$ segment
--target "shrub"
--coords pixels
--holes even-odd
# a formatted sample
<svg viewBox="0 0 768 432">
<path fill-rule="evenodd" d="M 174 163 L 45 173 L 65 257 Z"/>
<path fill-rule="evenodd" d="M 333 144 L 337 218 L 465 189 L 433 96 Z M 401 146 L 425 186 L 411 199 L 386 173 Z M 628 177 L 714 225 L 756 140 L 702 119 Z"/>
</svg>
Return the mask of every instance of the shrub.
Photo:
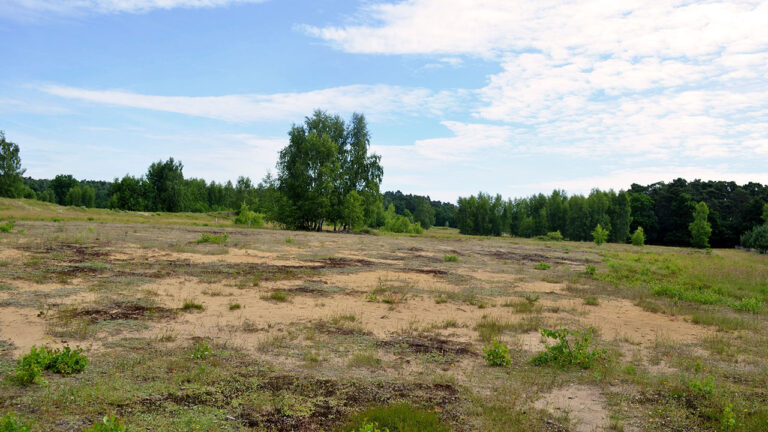
<svg viewBox="0 0 768 432">
<path fill-rule="evenodd" d="M 381 432 L 387 431 L 394 432 L 448 432 L 450 429 L 440 421 L 439 414 L 405 403 L 393 405 L 369 408 L 353 416 L 344 428 L 340 430 L 344 432 L 359 432 L 361 428 L 371 424 Z M 361 430 L 369 432 L 368 428 Z"/>
<path fill-rule="evenodd" d="M 16 417 L 15 413 L 8 413 L 0 419 L 0 432 L 31 432 L 31 429 L 29 425 L 24 423 Z"/>
<path fill-rule="evenodd" d="M 562 367 L 573 366 L 577 366 L 588 369 L 594 366 L 595 362 L 605 357 L 605 350 L 601 349 L 590 349 L 592 346 L 592 330 L 582 331 L 571 331 L 567 329 L 551 330 L 542 328 L 541 333 L 543 337 L 553 339 L 557 341 L 554 345 L 548 346 L 544 352 L 540 353 L 531 359 L 531 363 L 535 365 L 540 366 L 552 363 Z"/>
<path fill-rule="evenodd" d="M 73 350 L 68 345 L 61 349 L 51 349 L 45 346 L 38 348 L 33 346 L 28 354 L 18 360 L 14 377 L 17 383 L 21 385 L 28 385 L 38 382 L 42 382 L 42 371 L 47 370 L 63 375 L 69 375 L 81 372 L 87 367 L 88 361 L 86 356 L 82 354 L 83 350 L 79 347 Z"/>
<path fill-rule="evenodd" d="M 596 266 L 590 264 L 585 267 L 585 274 L 592 276 L 594 276 L 596 273 Z"/>
<path fill-rule="evenodd" d="M 697 394 L 707 395 L 711 395 L 714 391 L 715 384 L 714 383 L 714 377 L 708 376 L 705 380 L 701 381 L 693 379 L 689 381 L 689 387 L 691 391 Z"/>
<path fill-rule="evenodd" d="M 598 246 L 603 244 L 607 239 L 609 234 L 609 230 L 604 229 L 599 223 L 591 233 L 594 241 Z"/>
<path fill-rule="evenodd" d="M 275 291 L 267 295 L 262 296 L 261 299 L 265 300 L 269 300 L 277 302 L 284 302 L 288 301 L 288 295 L 285 293 L 281 291 Z"/>
<path fill-rule="evenodd" d="M 708 221 L 709 210 L 706 204 L 702 201 L 697 204 L 694 210 L 693 217 L 694 221 L 689 224 L 689 230 L 691 234 L 691 244 L 697 248 L 709 248 L 709 240 L 712 230 L 711 225 Z"/>
<path fill-rule="evenodd" d="M 562 241 L 563 237 L 560 231 L 559 230 L 552 232 L 548 232 L 546 235 L 547 239 L 553 241 Z"/>
<path fill-rule="evenodd" d="M 11 232 L 15 225 L 15 222 L 12 220 L 10 220 L 3 224 L 0 224 L 0 232 L 7 233 Z"/>
<path fill-rule="evenodd" d="M 83 430 L 83 432 L 126 432 L 126 426 L 122 423 L 120 419 L 115 416 L 110 414 L 106 416 L 99 422 L 94 423 L 91 427 Z"/>
<path fill-rule="evenodd" d="M 632 245 L 637 246 L 643 246 L 645 241 L 645 237 L 643 228 L 642 227 L 638 227 L 632 235 L 631 237 L 631 241 Z"/>
<path fill-rule="evenodd" d="M 744 298 L 741 300 L 732 304 L 732 308 L 736 310 L 753 313 L 755 314 L 759 313 L 762 307 L 761 301 L 754 297 L 750 298 Z"/>
<path fill-rule="evenodd" d="M 458 262 L 459 259 L 457 255 L 453 254 L 455 255 L 444 255 L 443 261 L 446 262 Z"/>
<path fill-rule="evenodd" d="M 584 298 L 584 304 L 586 305 L 595 306 L 599 305 L 599 299 L 593 296 L 589 296 L 589 297 Z"/>
<path fill-rule="evenodd" d="M 215 235 L 206 233 L 202 233 L 200 238 L 195 242 L 199 244 L 205 243 L 222 244 L 227 242 L 228 238 L 228 234 L 224 233 L 219 235 Z"/>
<path fill-rule="evenodd" d="M 229 310 L 231 311 L 241 309 L 241 304 L 237 303 L 233 303 L 229 305 Z"/>
<path fill-rule="evenodd" d="M 506 367 L 510 365 L 512 361 L 508 346 L 495 340 L 483 348 L 484 358 L 489 365 L 494 366 Z"/>
<path fill-rule="evenodd" d="M 754 249 L 761 253 L 768 253 L 768 224 L 763 224 L 765 225 L 758 226 L 744 233 L 740 238 L 740 245 L 745 248 Z"/>
<path fill-rule="evenodd" d="M 263 217 L 261 214 L 251 211 L 247 205 L 243 204 L 240 209 L 234 223 L 240 225 L 247 225 L 253 227 L 260 228 L 264 226 Z"/>
<path fill-rule="evenodd" d="M 551 268 L 551 265 L 547 263 L 543 262 L 539 262 L 534 268 L 537 270 L 546 270 Z"/>
</svg>

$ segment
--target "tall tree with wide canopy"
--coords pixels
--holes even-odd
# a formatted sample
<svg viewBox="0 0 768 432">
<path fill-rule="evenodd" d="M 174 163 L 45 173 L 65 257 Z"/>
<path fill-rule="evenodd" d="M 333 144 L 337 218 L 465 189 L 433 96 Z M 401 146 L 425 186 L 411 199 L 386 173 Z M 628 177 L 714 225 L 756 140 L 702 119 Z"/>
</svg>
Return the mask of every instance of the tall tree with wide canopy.
<svg viewBox="0 0 768 432">
<path fill-rule="evenodd" d="M 19 154 L 20 150 L 18 145 L 12 142 L 6 140 L 4 132 L 0 130 L 0 196 L 13 198 L 22 196 L 23 192 L 23 183 L 22 176 L 26 170 L 21 168 L 21 160 Z"/>
</svg>

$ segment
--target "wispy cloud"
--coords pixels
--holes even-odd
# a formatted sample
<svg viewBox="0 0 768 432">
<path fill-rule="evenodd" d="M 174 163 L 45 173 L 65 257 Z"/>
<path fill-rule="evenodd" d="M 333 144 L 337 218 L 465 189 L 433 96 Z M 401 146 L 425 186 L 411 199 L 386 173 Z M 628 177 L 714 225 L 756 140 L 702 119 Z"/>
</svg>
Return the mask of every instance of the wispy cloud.
<svg viewBox="0 0 768 432">
<path fill-rule="evenodd" d="M 446 91 L 438 92 L 423 88 L 412 88 L 384 85 L 353 85 L 303 92 L 289 93 L 232 95 L 201 97 L 145 95 L 121 90 L 95 90 L 56 85 L 40 86 L 42 92 L 61 97 L 111 105 L 169 112 L 234 122 L 251 122 L 300 119 L 319 108 L 341 113 L 362 112 L 374 120 L 412 113 L 437 115 L 453 108 L 459 93 Z"/>
<path fill-rule="evenodd" d="M 211 8 L 250 3 L 260 3 L 268 0 L 5 0 L 0 6 L 0 16 L 8 16 L 22 18 L 29 18 L 41 15 L 76 15 L 99 14 L 128 13 L 144 13 L 160 9 L 165 10 L 179 8 Z"/>
</svg>

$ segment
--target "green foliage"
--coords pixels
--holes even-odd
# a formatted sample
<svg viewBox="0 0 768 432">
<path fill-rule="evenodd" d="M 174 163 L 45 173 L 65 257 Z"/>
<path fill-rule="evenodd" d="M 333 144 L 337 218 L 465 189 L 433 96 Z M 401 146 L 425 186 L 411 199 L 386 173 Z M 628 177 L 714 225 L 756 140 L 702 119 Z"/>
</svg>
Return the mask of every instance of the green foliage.
<svg viewBox="0 0 768 432">
<path fill-rule="evenodd" d="M 547 240 L 554 241 L 561 241 L 563 240 L 563 236 L 559 230 L 556 231 L 550 232 L 549 231 L 546 235 Z"/>
<path fill-rule="evenodd" d="M 756 314 L 760 312 L 762 308 L 762 302 L 753 296 L 749 298 L 744 298 L 739 301 L 731 303 L 731 307 L 736 310 L 753 313 Z"/>
<path fill-rule="evenodd" d="M 269 294 L 261 297 L 264 300 L 269 300 L 277 302 L 287 302 L 289 298 L 287 294 L 285 292 L 279 291 L 274 291 Z"/>
<path fill-rule="evenodd" d="M 506 367 L 510 365 L 512 361 L 508 346 L 494 339 L 490 344 L 485 346 L 483 350 L 484 358 L 489 365 L 494 366 Z"/>
<path fill-rule="evenodd" d="M 203 360 L 209 358 L 213 353 L 212 348 L 208 342 L 204 341 L 199 341 L 194 344 L 193 350 L 190 356 L 193 359 L 199 360 Z"/>
<path fill-rule="evenodd" d="M 2 224 L 0 224 L 0 232 L 5 233 L 10 233 L 14 227 L 15 225 L 15 221 L 11 220 L 8 221 Z"/>
<path fill-rule="evenodd" d="M 0 419 L 0 432 L 31 432 L 31 429 L 29 425 L 23 422 L 16 417 L 15 413 L 8 413 Z"/>
<path fill-rule="evenodd" d="M 593 229 L 592 233 L 593 240 L 598 246 L 603 244 L 608 239 L 609 231 L 605 229 L 598 223 L 594 230 Z"/>
<path fill-rule="evenodd" d="M 458 256 L 454 254 L 447 254 L 449 255 L 444 255 L 443 260 L 445 262 L 458 262 L 459 260 Z"/>
<path fill-rule="evenodd" d="M 70 375 L 78 373 L 84 370 L 88 364 L 88 359 L 83 353 L 82 349 L 78 347 L 73 350 L 67 345 L 62 349 L 51 349 L 45 346 L 38 348 L 33 346 L 28 354 L 18 360 L 14 376 L 17 383 L 24 386 L 43 381 L 42 376 L 42 371 L 48 370 L 63 375 Z"/>
<path fill-rule="evenodd" d="M 556 343 L 548 347 L 544 352 L 540 353 L 531 359 L 531 363 L 538 366 L 549 364 L 554 364 L 561 367 L 574 366 L 578 366 L 584 369 L 592 368 L 596 362 L 605 358 L 605 350 L 596 348 L 592 348 L 592 330 L 580 331 L 571 331 L 567 329 L 551 330 L 542 328 L 541 333 L 543 337 L 556 340 Z"/>
<path fill-rule="evenodd" d="M 721 430 L 724 431 L 730 431 L 735 429 L 737 425 L 736 415 L 733 411 L 732 404 L 729 404 L 724 407 L 722 415 L 720 416 Z"/>
<path fill-rule="evenodd" d="M 756 250 L 761 253 L 768 253 L 768 223 L 758 226 L 757 226 L 746 232 L 740 237 L 740 245 L 745 248 Z"/>
<path fill-rule="evenodd" d="M 632 245 L 637 246 L 643 246 L 645 243 L 645 235 L 642 227 L 638 226 L 635 231 L 632 235 L 631 237 L 631 241 Z"/>
<path fill-rule="evenodd" d="M 258 228 L 262 228 L 264 226 L 263 217 L 261 214 L 253 212 L 249 208 L 247 204 L 242 204 L 234 223 L 240 225 L 246 225 L 250 227 Z"/>
<path fill-rule="evenodd" d="M 539 262 L 534 268 L 534 269 L 539 270 L 546 270 L 551 268 L 551 265 L 547 263 L 543 262 Z"/>
<path fill-rule="evenodd" d="M 359 431 L 362 426 L 369 425 L 373 425 L 381 431 L 398 432 L 447 432 L 450 430 L 446 425 L 442 423 L 438 414 L 406 403 L 379 407 L 373 407 L 365 410 L 353 416 L 346 427 L 341 428 L 341 432 L 352 432 Z"/>
<path fill-rule="evenodd" d="M 94 423 L 91 427 L 84 429 L 83 432 L 126 432 L 127 430 L 126 426 L 122 422 L 121 420 L 112 414 L 107 415 L 99 422 Z"/>
<path fill-rule="evenodd" d="M 199 244 L 208 243 L 219 244 L 223 244 L 227 242 L 229 238 L 228 234 L 225 233 L 218 235 L 206 233 L 204 231 L 199 239 L 194 242 Z"/>
<path fill-rule="evenodd" d="M 500 236 L 506 229 L 504 210 L 504 204 L 500 195 L 493 197 L 487 194 L 481 192 L 477 196 L 461 197 L 458 200 L 458 206 L 456 216 L 457 224 L 461 234 L 486 235 Z"/>
<path fill-rule="evenodd" d="M 194 310 L 201 311 L 205 309 L 205 307 L 201 304 L 191 299 L 186 299 L 188 300 L 185 300 L 182 306 L 182 310 L 187 311 L 192 311 Z"/>
<path fill-rule="evenodd" d="M 381 228 L 381 230 L 390 232 L 399 233 L 422 234 L 423 230 L 419 222 L 414 223 L 406 216 L 396 214 L 394 206 L 391 203 L 385 213 L 385 223 Z"/>
<path fill-rule="evenodd" d="M 713 394 L 715 387 L 714 379 L 712 376 L 708 376 L 707 378 L 701 381 L 696 379 L 691 379 L 688 384 L 691 391 L 695 393 L 708 396 Z"/>
<path fill-rule="evenodd" d="M 0 130 L 0 197 L 19 198 L 23 196 L 24 192 L 22 177 L 25 171 L 21 166 L 21 160 L 19 154 L 20 149 L 18 145 L 6 140 L 4 132 Z"/>
<path fill-rule="evenodd" d="M 346 195 L 343 203 L 341 219 L 343 223 L 343 228 L 357 231 L 363 226 L 365 219 L 365 203 L 363 198 L 357 191 L 353 190 Z"/>
<path fill-rule="evenodd" d="M 595 276 L 596 272 L 596 266 L 591 264 L 587 264 L 585 268 L 585 274 L 592 276 Z"/>
<path fill-rule="evenodd" d="M 364 424 L 360 426 L 360 428 L 355 432 L 389 432 L 389 429 L 385 428 L 381 429 L 378 428 L 378 424 L 374 423 L 364 423 Z"/>
<path fill-rule="evenodd" d="M 599 300 L 598 298 L 593 296 L 589 296 L 589 297 L 584 298 L 584 304 L 586 305 L 595 306 L 599 305 Z"/>
<path fill-rule="evenodd" d="M 709 240 L 712 230 L 710 223 L 708 221 L 709 210 L 705 202 L 699 202 L 696 206 L 693 215 L 693 222 L 689 223 L 689 228 L 691 235 L 691 244 L 697 248 L 709 248 Z"/>
</svg>

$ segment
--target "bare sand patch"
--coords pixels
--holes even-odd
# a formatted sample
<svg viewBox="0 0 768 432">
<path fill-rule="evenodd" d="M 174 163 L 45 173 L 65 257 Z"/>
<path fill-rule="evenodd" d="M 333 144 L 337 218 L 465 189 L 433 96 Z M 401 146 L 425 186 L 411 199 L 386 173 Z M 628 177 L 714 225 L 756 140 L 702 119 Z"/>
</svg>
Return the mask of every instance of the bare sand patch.
<svg viewBox="0 0 768 432">
<path fill-rule="evenodd" d="M 608 411 L 604 408 L 606 401 L 599 389 L 582 385 L 573 385 L 556 389 L 545 395 L 533 405 L 537 408 L 545 409 L 555 414 L 561 415 L 566 413 L 571 421 L 572 431 L 577 432 L 589 432 L 604 431 L 608 418 Z"/>
</svg>

